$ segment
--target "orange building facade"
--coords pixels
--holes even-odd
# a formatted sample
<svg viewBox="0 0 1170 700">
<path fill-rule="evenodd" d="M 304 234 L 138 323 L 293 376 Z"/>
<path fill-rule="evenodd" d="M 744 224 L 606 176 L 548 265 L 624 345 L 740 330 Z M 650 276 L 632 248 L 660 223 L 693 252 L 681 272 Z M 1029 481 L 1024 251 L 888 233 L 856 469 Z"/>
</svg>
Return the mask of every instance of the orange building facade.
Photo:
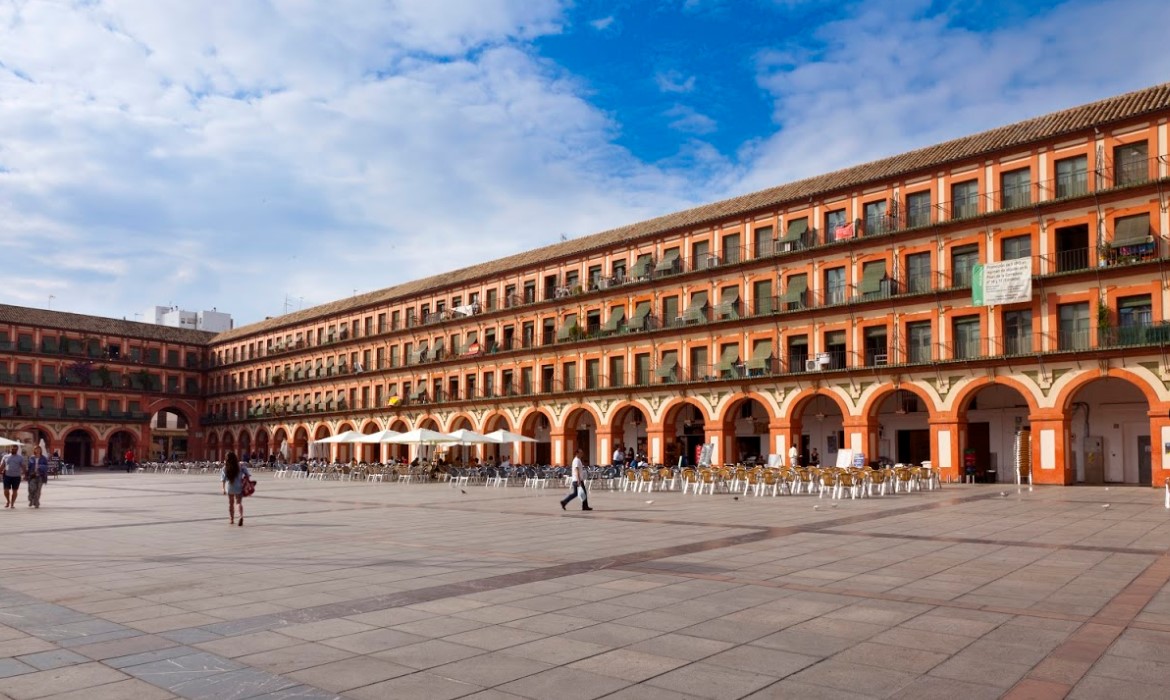
<svg viewBox="0 0 1170 700">
<path fill-rule="evenodd" d="M 652 462 L 694 461 L 699 445 L 711 444 L 716 463 L 816 449 L 826 464 L 847 448 L 871 461 L 931 462 L 954 479 L 968 470 L 988 481 L 1014 481 L 1020 431 L 1030 429 L 1030 467 L 1036 483 L 1163 483 L 1170 472 L 1170 326 L 1166 321 L 1170 180 L 1170 85 L 1163 85 L 901 155 L 237 328 L 208 340 L 201 420 L 188 442 L 213 458 L 233 450 L 304 456 L 312 441 L 346 430 L 507 429 L 536 438 L 538 443 L 471 449 L 481 457 L 510 451 L 515 461 L 564 464 L 579 447 L 593 463 L 607 463 L 616 445 L 644 450 Z M 415 448 L 340 445 L 333 456 L 369 460 L 408 455 Z M 1019 269 L 1010 302 L 976 304 L 974 287 L 984 287 L 984 301 L 1002 291 L 993 273 Z"/>
<path fill-rule="evenodd" d="M 203 407 L 203 385 L 209 341 L 215 334 L 67 313 L 0 305 L 0 435 L 34 444 L 44 442 L 49 454 L 57 453 L 64 460 L 81 467 L 121 463 L 129 450 L 138 461 L 162 455 L 180 457 L 202 455 L 203 449 L 199 420 Z"/>
</svg>

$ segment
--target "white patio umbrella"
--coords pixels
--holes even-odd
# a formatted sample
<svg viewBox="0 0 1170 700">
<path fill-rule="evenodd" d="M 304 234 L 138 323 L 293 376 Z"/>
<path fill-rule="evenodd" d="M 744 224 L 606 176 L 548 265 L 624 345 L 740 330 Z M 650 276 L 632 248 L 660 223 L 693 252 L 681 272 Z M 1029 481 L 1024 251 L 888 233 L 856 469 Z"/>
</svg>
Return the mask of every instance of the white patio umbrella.
<svg viewBox="0 0 1170 700">
<path fill-rule="evenodd" d="M 516 443 L 534 443 L 538 442 L 536 439 L 504 429 L 500 429 L 486 434 L 486 437 L 494 443 L 512 445 Z M 514 449 L 509 446 L 509 459 L 512 458 L 511 453 Z"/>
<path fill-rule="evenodd" d="M 364 435 L 351 430 L 347 430 L 333 436 L 314 441 L 314 444 L 327 444 L 352 443 L 361 442 Z"/>
<path fill-rule="evenodd" d="M 503 429 L 500 429 L 486 434 L 485 436 L 492 442 L 501 444 L 512 442 L 533 443 L 538 442 L 536 439 Z"/>
<path fill-rule="evenodd" d="M 380 445 L 387 442 L 390 438 L 403 434 L 399 431 L 386 429 L 372 433 L 363 435 L 357 442 L 361 444 L 378 444 L 376 461 L 381 461 L 382 457 L 382 450 Z"/>
<path fill-rule="evenodd" d="M 279 452 L 284 462 L 288 463 L 290 449 L 287 440 L 282 440 L 280 445 Z"/>
<path fill-rule="evenodd" d="M 425 445 L 452 444 L 456 443 L 457 439 L 451 437 L 444 433 L 427 429 L 416 429 L 385 440 L 391 444 L 412 444 L 420 446 Z"/>
<path fill-rule="evenodd" d="M 459 429 L 446 434 L 458 440 L 457 444 L 464 446 L 461 456 L 464 466 L 467 462 L 467 458 L 466 445 L 492 443 L 491 439 L 484 435 L 474 431 L 466 429 Z"/>
<path fill-rule="evenodd" d="M 364 434 L 357 442 L 367 444 L 378 444 L 388 442 L 390 438 L 404 434 L 398 431 L 388 430 L 382 430 L 374 433 Z"/>
<path fill-rule="evenodd" d="M 395 437 L 387 439 L 386 442 L 394 444 L 425 444 L 429 445 L 446 444 L 456 443 L 458 439 L 451 437 L 447 434 L 428 429 L 416 429 L 401 434 Z"/>
<path fill-rule="evenodd" d="M 459 429 L 445 434 L 455 439 L 456 443 L 465 445 L 472 444 L 481 444 L 495 442 L 490 438 L 475 431 L 464 429 Z"/>
<path fill-rule="evenodd" d="M 11 440 L 0 436 L 0 447 L 20 446 L 23 444 L 18 441 Z"/>
</svg>

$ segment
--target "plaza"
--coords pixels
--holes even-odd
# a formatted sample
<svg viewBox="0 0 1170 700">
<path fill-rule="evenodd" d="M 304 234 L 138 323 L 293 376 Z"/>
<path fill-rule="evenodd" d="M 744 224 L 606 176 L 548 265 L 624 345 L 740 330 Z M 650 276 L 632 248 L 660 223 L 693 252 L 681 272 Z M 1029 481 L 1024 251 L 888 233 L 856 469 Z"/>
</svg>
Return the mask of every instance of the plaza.
<svg viewBox="0 0 1170 700">
<path fill-rule="evenodd" d="M 85 473 L 48 482 L 42 508 L 5 511 L 5 554 L 0 559 L 0 698 L 500 698 L 826 698 L 1163 697 L 1170 682 L 1170 518 L 1159 491 L 1135 487 L 1023 488 L 1001 484 L 946 485 L 940 490 L 840 501 L 808 495 L 769 497 L 595 491 L 592 513 L 557 508 L 560 490 L 276 479 L 263 472 L 243 528 L 229 526 L 216 474 Z"/>
</svg>

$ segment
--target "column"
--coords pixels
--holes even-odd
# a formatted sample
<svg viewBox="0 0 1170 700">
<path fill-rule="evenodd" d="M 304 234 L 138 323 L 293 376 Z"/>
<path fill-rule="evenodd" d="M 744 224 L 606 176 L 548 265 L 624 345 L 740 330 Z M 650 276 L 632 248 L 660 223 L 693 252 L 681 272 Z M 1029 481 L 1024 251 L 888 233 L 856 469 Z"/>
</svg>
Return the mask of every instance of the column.
<svg viewBox="0 0 1170 700">
<path fill-rule="evenodd" d="M 962 448 L 965 441 L 964 431 L 966 423 L 952 416 L 932 416 L 929 421 L 930 430 L 931 456 L 933 466 L 940 471 L 940 478 L 944 481 L 960 481 L 962 474 Z"/>
<path fill-rule="evenodd" d="M 1030 415 L 1032 464 L 1032 476 L 1035 484 L 1058 484 L 1069 485 L 1075 482 L 1076 474 L 1074 466 L 1069 458 L 1069 420 L 1060 410 L 1048 409 Z M 1010 462 L 1014 465 L 1016 455 L 1012 454 Z"/>
<path fill-rule="evenodd" d="M 652 464 L 659 464 L 663 463 L 665 447 L 666 433 L 665 427 L 660 424 L 648 424 L 646 429 L 647 435 L 647 460 Z"/>
</svg>

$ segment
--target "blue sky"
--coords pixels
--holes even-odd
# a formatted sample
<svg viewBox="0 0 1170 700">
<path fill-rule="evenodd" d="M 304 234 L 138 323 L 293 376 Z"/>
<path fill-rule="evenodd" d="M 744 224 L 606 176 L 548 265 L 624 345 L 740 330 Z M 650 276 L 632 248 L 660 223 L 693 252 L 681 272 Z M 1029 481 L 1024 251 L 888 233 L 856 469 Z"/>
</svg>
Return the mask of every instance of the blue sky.
<svg viewBox="0 0 1170 700">
<path fill-rule="evenodd" d="M 1164 0 L 1082 0 L 1025 2 L 896 0 L 858 2 L 819 0 L 358 0 L 308 1 L 101 0 L 40 2 L 0 0 L 0 240 L 10 261 L 0 302 L 128 318 L 155 304 L 228 311 L 241 323 L 337 299 L 774 185 L 1162 82 L 1170 75 L 1164 35 L 1170 7 Z"/>
</svg>

